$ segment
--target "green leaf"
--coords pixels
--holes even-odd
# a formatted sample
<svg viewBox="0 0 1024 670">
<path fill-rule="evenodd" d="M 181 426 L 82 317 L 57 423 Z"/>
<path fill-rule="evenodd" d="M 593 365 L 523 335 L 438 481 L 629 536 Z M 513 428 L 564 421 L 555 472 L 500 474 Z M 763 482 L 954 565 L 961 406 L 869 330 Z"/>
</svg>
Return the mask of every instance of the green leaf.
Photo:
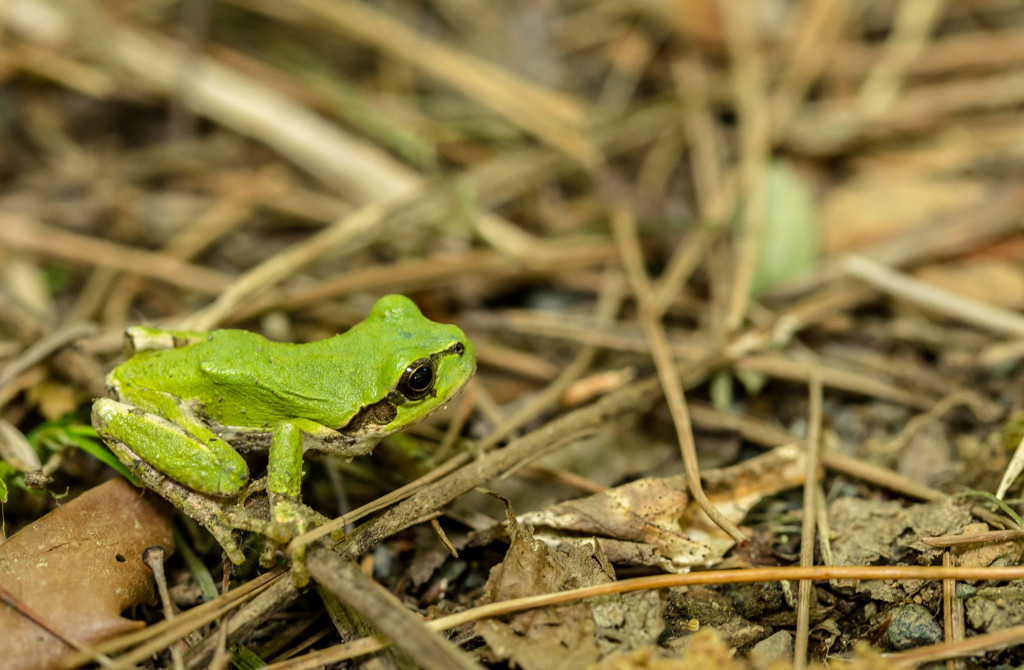
<svg viewBox="0 0 1024 670">
<path fill-rule="evenodd" d="M 138 487 L 143 487 L 142 482 L 110 451 L 102 444 L 91 439 L 75 435 L 71 435 L 71 441 L 76 447 L 88 453 L 107 465 L 114 469 L 132 484 Z"/>
<path fill-rule="evenodd" d="M 710 381 L 710 395 L 713 406 L 717 409 L 723 411 L 727 411 L 732 407 L 734 398 L 733 389 L 733 381 L 732 374 L 727 371 L 719 371 L 713 375 Z"/>
<path fill-rule="evenodd" d="M 174 533 L 175 545 L 179 553 L 183 557 L 199 588 L 204 600 L 208 602 L 217 598 L 219 594 L 213 577 L 200 558 L 196 554 L 186 539 L 175 528 Z"/>
<path fill-rule="evenodd" d="M 66 426 L 66 431 L 68 434 L 91 438 L 95 439 L 99 439 L 99 435 L 95 429 L 91 425 L 83 424 L 76 424 L 78 423 Z"/>
<path fill-rule="evenodd" d="M 755 396 L 763 389 L 768 380 L 767 375 L 759 371 L 740 367 L 733 371 L 737 379 L 744 387 L 748 395 Z"/>
<path fill-rule="evenodd" d="M 759 256 L 751 289 L 752 296 L 756 297 L 776 286 L 787 282 L 804 274 L 816 263 L 819 252 L 818 221 L 813 193 L 803 177 L 786 160 L 777 160 L 768 164 L 765 168 L 763 190 L 764 203 Z"/>
<path fill-rule="evenodd" d="M 998 498 L 990 492 L 986 491 L 969 489 L 955 494 L 955 497 L 974 497 L 983 499 L 994 507 L 999 509 L 1013 520 L 1017 524 L 1018 528 L 1024 528 L 1024 520 L 1015 512 L 1013 508 L 1004 501 Z"/>
<path fill-rule="evenodd" d="M 19 478 L 21 474 L 17 468 L 0 459 L 0 503 L 6 503 L 8 499 L 8 481 L 18 486 L 20 482 Z M 24 489 L 23 483 L 19 485 Z"/>
<path fill-rule="evenodd" d="M 142 487 L 143 485 L 123 463 L 99 441 L 98 433 L 89 425 L 78 423 L 72 414 L 57 420 L 44 423 L 29 433 L 26 437 L 37 450 L 46 449 L 56 451 L 66 448 L 77 448 L 93 456 L 116 471 L 135 486 Z"/>
<path fill-rule="evenodd" d="M 257 670 L 255 669 L 266 667 L 267 663 L 254 652 L 244 645 L 238 645 L 232 648 L 232 663 L 237 670 Z"/>
</svg>

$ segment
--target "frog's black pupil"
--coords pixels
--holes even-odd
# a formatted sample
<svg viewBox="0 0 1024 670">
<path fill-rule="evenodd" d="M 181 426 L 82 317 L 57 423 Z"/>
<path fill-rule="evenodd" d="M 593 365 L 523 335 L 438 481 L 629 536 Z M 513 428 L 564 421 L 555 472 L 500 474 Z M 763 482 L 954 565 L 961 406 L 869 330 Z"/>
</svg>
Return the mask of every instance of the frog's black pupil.
<svg viewBox="0 0 1024 670">
<path fill-rule="evenodd" d="M 421 392 L 430 388 L 433 380 L 433 371 L 428 365 L 422 365 L 414 370 L 410 376 L 408 382 L 409 387 L 415 391 Z"/>
</svg>

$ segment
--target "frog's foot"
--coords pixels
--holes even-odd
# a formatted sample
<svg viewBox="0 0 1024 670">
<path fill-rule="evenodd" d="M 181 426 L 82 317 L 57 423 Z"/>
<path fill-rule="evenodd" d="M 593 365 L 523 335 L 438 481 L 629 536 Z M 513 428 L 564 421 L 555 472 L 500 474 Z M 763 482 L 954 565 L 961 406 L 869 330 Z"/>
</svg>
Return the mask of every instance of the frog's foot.
<svg viewBox="0 0 1024 670">
<path fill-rule="evenodd" d="M 291 537 L 301 535 L 313 527 L 319 526 L 329 521 L 328 518 L 297 501 L 284 499 L 273 500 L 273 520 L 275 524 L 292 530 Z"/>
<path fill-rule="evenodd" d="M 273 518 L 275 525 L 291 530 L 291 537 L 296 537 L 303 534 L 313 527 L 326 523 L 329 519 L 297 501 L 271 494 L 271 498 L 273 506 Z M 309 578 L 305 565 L 306 548 L 303 544 L 292 551 L 290 557 L 292 561 L 292 579 L 296 586 L 302 587 L 308 584 Z"/>
</svg>

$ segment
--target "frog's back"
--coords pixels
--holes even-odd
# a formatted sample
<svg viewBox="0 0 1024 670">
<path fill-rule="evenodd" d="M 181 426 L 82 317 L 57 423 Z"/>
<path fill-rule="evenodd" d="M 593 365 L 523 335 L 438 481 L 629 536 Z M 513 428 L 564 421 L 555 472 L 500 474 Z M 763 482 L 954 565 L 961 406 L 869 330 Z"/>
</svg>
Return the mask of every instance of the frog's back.
<svg viewBox="0 0 1024 670">
<path fill-rule="evenodd" d="M 300 344 L 272 342 L 253 332 L 241 330 L 216 330 L 200 341 L 177 348 L 140 352 L 117 368 L 111 375 L 111 385 L 119 395 L 131 395 L 143 388 L 168 393 L 195 404 L 197 410 L 224 425 L 238 427 L 269 428 L 282 419 L 307 418 L 335 427 L 343 425 L 360 406 L 351 396 L 360 394 L 358 377 L 351 365 L 357 358 L 354 351 L 346 351 L 358 343 L 348 338 L 332 338 L 334 347 L 324 347 L 327 342 Z"/>
<path fill-rule="evenodd" d="M 270 343 L 258 334 L 243 330 L 224 329 L 209 332 L 205 338 L 187 345 L 171 348 L 140 351 L 112 371 L 108 378 L 108 385 L 119 395 L 131 395 L 133 390 L 148 389 L 165 392 L 189 400 L 198 400 L 205 403 L 210 400 L 209 383 L 204 367 L 211 364 L 221 368 L 244 365 L 256 356 Z"/>
<path fill-rule="evenodd" d="M 247 331 L 235 331 L 241 334 L 227 346 L 217 346 L 216 340 L 208 351 L 198 352 L 198 367 L 203 379 L 202 391 L 198 399 L 206 404 L 210 415 L 228 425 L 248 425 L 294 418 L 307 418 L 337 427 L 337 423 L 348 419 L 350 403 L 346 401 L 346 389 L 336 381 L 328 388 L 324 387 L 325 378 L 342 379 L 350 375 L 345 369 L 350 361 L 349 356 L 331 356 L 324 360 L 317 354 L 321 347 L 316 343 L 299 344 L 272 342 Z M 262 422 L 253 422 L 246 407 L 258 409 Z M 344 408 L 339 416 L 339 405 Z"/>
</svg>

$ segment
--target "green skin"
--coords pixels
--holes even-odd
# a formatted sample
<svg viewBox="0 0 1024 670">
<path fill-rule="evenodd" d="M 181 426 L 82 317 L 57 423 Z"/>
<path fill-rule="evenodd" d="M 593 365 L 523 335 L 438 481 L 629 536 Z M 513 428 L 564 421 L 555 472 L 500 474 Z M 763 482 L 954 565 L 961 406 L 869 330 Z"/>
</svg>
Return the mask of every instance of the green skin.
<svg viewBox="0 0 1024 670">
<path fill-rule="evenodd" d="M 246 330 L 195 332 L 132 328 L 125 335 L 134 355 L 110 373 L 106 382 L 113 397 L 94 401 L 92 424 L 114 452 L 141 480 L 209 529 L 235 564 L 244 559 L 230 532 L 235 528 L 259 532 L 269 540 L 263 562 L 269 562 L 276 547 L 326 519 L 300 503 L 303 452 L 311 449 L 346 458 L 370 452 L 381 437 L 404 429 L 442 407 L 462 389 L 475 370 L 474 348 L 459 328 L 426 320 L 412 301 L 397 294 L 379 299 L 365 320 L 344 333 L 308 344 L 274 343 Z M 249 482 L 249 469 L 237 450 L 269 449 L 267 482 Z M 244 505 L 250 494 L 265 487 L 271 510 L 269 523 Z M 306 581 L 297 564 L 296 581 Z"/>
</svg>

